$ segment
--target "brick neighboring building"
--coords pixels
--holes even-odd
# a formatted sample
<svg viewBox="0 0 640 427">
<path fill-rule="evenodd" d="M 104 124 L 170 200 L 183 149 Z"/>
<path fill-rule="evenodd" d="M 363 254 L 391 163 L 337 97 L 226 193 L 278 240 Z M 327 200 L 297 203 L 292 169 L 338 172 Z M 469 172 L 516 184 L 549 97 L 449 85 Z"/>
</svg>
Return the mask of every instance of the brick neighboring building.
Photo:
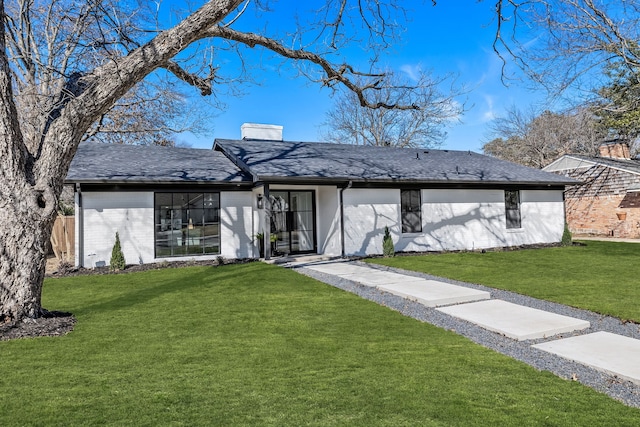
<svg viewBox="0 0 640 427">
<path fill-rule="evenodd" d="M 628 143 L 613 140 L 600 146 L 600 155 L 596 157 L 570 154 L 564 155 L 543 169 L 582 181 L 582 185 L 568 187 L 565 193 L 566 220 L 572 233 L 579 235 L 595 235 L 628 238 L 640 238 L 640 160 L 631 159 Z"/>
</svg>

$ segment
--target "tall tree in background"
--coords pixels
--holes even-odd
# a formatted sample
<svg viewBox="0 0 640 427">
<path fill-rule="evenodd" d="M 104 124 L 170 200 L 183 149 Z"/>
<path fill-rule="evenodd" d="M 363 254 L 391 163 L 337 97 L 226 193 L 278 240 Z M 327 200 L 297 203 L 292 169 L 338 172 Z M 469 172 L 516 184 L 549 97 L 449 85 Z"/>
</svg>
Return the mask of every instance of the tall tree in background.
<svg viewBox="0 0 640 427">
<path fill-rule="evenodd" d="M 502 17 L 498 21 L 498 29 L 494 43 L 494 49 L 505 60 L 514 60 L 531 78 L 547 87 L 554 96 L 569 88 L 590 91 L 599 87 L 608 67 L 615 62 L 634 68 L 640 67 L 640 0 L 534 0 L 525 2 L 501 1 L 496 2 L 496 11 Z"/>
<path fill-rule="evenodd" d="M 383 79 L 383 72 L 358 72 L 341 54 L 350 42 L 371 52 L 373 61 L 396 40 L 404 14 L 399 2 L 392 0 L 360 1 L 332 0 L 316 3 L 314 13 L 299 14 L 301 32 L 293 34 L 269 26 L 263 18 L 254 32 L 236 29 L 246 12 L 260 7 L 260 0 L 211 0 L 179 19 L 171 29 L 148 31 L 134 24 L 131 19 L 145 4 L 161 7 L 159 3 L 67 0 L 0 0 L 0 322 L 14 322 L 26 317 L 37 318 L 45 313 L 41 306 L 41 293 L 45 268 L 45 254 L 65 177 L 78 145 L 114 105 L 154 71 L 161 70 L 198 89 L 203 96 L 220 94 L 227 79 L 213 61 L 216 51 L 239 52 L 241 64 L 245 50 L 259 48 L 285 59 L 311 80 L 330 87 L 343 86 L 357 95 L 360 105 L 388 109 L 421 109 L 421 104 L 406 104 L 399 98 L 381 102 L 371 96 Z M 286 11 L 295 7 L 308 8 L 307 1 L 281 7 Z M 276 10 L 263 8 L 264 17 Z"/>
<path fill-rule="evenodd" d="M 439 88 L 448 80 L 444 78 L 435 78 L 421 71 L 416 75 L 402 79 L 398 76 L 389 73 L 377 86 L 372 98 L 375 103 L 390 103 L 395 99 L 406 99 L 408 106 L 419 105 L 423 108 L 389 109 L 374 109 L 363 107 L 360 103 L 356 94 L 351 91 L 342 91 L 335 99 L 333 108 L 327 112 L 325 124 L 327 130 L 324 137 L 328 142 L 359 145 L 403 147 L 433 147 L 439 145 L 446 136 L 445 128 L 462 113 L 462 109 L 453 98 L 460 93 L 452 88 L 445 93 Z"/>
<path fill-rule="evenodd" d="M 495 138 L 483 145 L 483 151 L 492 156 L 517 163 L 537 168 L 542 168 L 560 156 L 568 153 L 592 155 L 597 153 L 597 147 L 606 136 L 606 132 L 599 128 L 597 120 L 591 110 L 585 107 L 572 111 L 561 113 L 545 112 L 538 114 L 532 111 L 524 112 L 514 107 L 510 109 L 505 117 L 494 120 L 491 126 L 491 130 Z"/>
<path fill-rule="evenodd" d="M 498 29 L 493 47 L 506 63 L 511 60 L 519 65 L 533 81 L 546 87 L 550 96 L 555 99 L 570 91 L 573 97 L 590 98 L 589 102 L 580 107 L 583 111 L 591 111 L 592 117 L 585 117 L 589 121 L 595 117 L 598 121 L 596 136 L 603 139 L 613 137 L 634 138 L 638 128 L 638 78 L 636 73 L 640 68 L 640 0 L 563 0 L 541 1 L 535 0 L 528 2 L 509 2 L 499 1 L 496 5 L 498 13 L 504 18 L 498 21 Z M 497 131 L 498 138 L 485 145 L 487 151 L 498 156 L 507 154 L 515 148 L 516 154 L 510 157 L 516 159 L 526 149 L 520 147 L 521 141 Z M 546 162 L 540 148 L 534 145 L 523 162 L 537 166 Z M 579 146 L 570 148 L 571 152 L 588 153 L 592 150 L 587 146 L 582 151 Z M 581 127 L 591 133 L 592 125 Z"/>
<path fill-rule="evenodd" d="M 624 63 L 617 62 L 608 68 L 609 83 L 598 90 L 598 97 L 592 106 L 593 110 L 598 117 L 601 128 L 612 137 L 624 139 L 631 141 L 640 136 L 640 67 L 631 66 Z"/>
</svg>

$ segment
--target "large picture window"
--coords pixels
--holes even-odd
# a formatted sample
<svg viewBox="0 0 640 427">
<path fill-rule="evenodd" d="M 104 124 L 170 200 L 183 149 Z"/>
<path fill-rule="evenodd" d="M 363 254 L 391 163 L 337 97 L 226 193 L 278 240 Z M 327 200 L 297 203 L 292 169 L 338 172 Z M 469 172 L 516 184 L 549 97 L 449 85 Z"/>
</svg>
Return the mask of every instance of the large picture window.
<svg viewBox="0 0 640 427">
<path fill-rule="evenodd" d="M 422 231 L 421 206 L 421 199 L 420 190 L 401 190 L 401 209 L 402 233 L 417 233 Z"/>
<path fill-rule="evenodd" d="M 220 193 L 155 193 L 155 251 L 156 257 L 165 257 L 220 253 Z"/>
<path fill-rule="evenodd" d="M 505 204 L 506 226 L 507 229 L 512 229 L 521 228 L 521 210 L 520 195 L 520 191 L 516 190 L 505 190 Z"/>
</svg>

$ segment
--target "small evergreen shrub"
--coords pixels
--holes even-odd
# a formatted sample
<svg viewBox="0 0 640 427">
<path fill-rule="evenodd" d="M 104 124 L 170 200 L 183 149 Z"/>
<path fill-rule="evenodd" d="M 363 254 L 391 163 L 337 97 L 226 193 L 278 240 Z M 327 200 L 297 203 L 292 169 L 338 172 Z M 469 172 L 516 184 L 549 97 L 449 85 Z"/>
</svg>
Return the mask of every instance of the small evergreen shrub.
<svg viewBox="0 0 640 427">
<path fill-rule="evenodd" d="M 113 247 L 110 262 L 110 270 L 115 271 L 123 270 L 125 268 L 126 264 L 123 252 L 122 253 L 121 245 L 118 232 L 116 232 L 115 239 L 115 243 Z"/>
<path fill-rule="evenodd" d="M 562 246 L 570 246 L 573 244 L 572 239 L 572 235 L 570 231 L 567 223 L 565 221 L 565 225 L 561 243 Z"/>
<path fill-rule="evenodd" d="M 395 250 L 392 238 L 389 229 L 386 225 L 383 240 L 383 256 L 386 257 L 394 257 L 395 255 Z"/>
</svg>

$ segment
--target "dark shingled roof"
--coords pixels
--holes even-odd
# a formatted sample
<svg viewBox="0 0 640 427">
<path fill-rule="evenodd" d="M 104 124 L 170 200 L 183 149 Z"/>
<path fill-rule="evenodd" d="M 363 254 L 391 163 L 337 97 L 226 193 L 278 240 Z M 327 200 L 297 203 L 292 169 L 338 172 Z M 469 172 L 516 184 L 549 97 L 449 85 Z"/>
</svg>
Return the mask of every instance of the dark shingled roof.
<svg viewBox="0 0 640 427">
<path fill-rule="evenodd" d="M 216 139 L 215 149 L 223 151 L 248 173 L 252 173 L 257 180 L 291 181 L 298 180 L 346 180 L 370 182 L 463 183 L 479 184 L 568 185 L 579 183 L 572 179 L 468 151 L 371 147 L 323 143 L 252 140 L 238 140 Z"/>
<path fill-rule="evenodd" d="M 232 183 L 251 182 L 251 176 L 244 173 L 227 158 L 222 153 L 208 149 L 200 149 L 96 143 L 81 143 L 71 164 L 66 182 L 98 183 L 137 182 L 147 183 L 210 182 Z"/>
</svg>

